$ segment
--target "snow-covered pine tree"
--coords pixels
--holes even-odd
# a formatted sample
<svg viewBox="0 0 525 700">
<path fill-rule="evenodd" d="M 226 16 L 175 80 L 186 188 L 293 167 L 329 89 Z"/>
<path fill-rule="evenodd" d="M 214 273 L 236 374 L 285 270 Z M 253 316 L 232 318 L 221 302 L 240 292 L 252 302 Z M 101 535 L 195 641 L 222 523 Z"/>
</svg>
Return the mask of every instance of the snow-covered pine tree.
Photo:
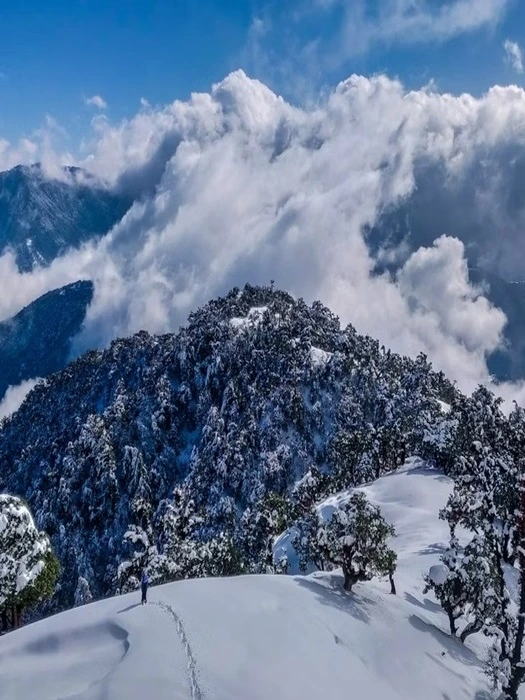
<svg viewBox="0 0 525 700">
<path fill-rule="evenodd" d="M 426 578 L 425 592 L 432 590 L 449 618 L 450 633 L 456 637 L 458 620 L 464 625 L 459 637 L 463 642 L 471 635 L 484 629 L 487 621 L 494 618 L 497 604 L 497 580 L 486 541 L 482 536 L 474 536 L 464 549 L 460 548 L 453 530 L 451 535 L 449 547 L 441 558 L 441 564 L 432 566 Z"/>
<path fill-rule="evenodd" d="M 275 573 L 275 568 L 273 549 L 275 538 L 287 528 L 292 523 L 292 504 L 288 499 L 276 493 L 270 492 L 251 508 L 246 509 L 241 519 L 238 530 L 237 539 L 249 568 L 253 573 Z"/>
<path fill-rule="evenodd" d="M 93 597 L 90 588 L 89 583 L 85 577 L 79 576 L 77 586 L 75 593 L 75 607 L 81 606 L 93 602 Z"/>
<path fill-rule="evenodd" d="M 135 447 L 126 447 L 124 455 L 123 466 L 130 474 L 130 489 L 133 496 L 130 506 L 130 513 L 132 520 L 124 536 L 125 551 L 126 557 L 120 564 L 117 571 L 118 589 L 121 594 L 138 589 L 142 571 L 147 567 L 151 569 L 150 574 L 151 581 L 155 579 L 154 563 L 158 562 L 158 549 L 152 523 L 153 510 L 149 478 L 142 455 Z"/>
<path fill-rule="evenodd" d="M 29 605 L 52 595 L 58 572 L 57 562 L 53 554 L 48 536 L 37 528 L 26 504 L 19 498 L 6 494 L 0 494 L 0 608 L 5 626 L 8 611 L 11 611 L 11 622 L 14 628 L 18 626 L 22 610 Z"/>
<path fill-rule="evenodd" d="M 325 537 L 321 536 L 324 524 L 314 506 L 299 519 L 294 525 L 294 534 L 292 540 L 292 544 L 298 558 L 299 569 L 304 573 L 308 572 L 309 568 L 313 565 L 320 571 L 324 571 L 330 568 L 329 549 L 324 545 L 326 544 Z"/>
<path fill-rule="evenodd" d="M 323 496 L 327 495 L 328 478 L 316 465 L 312 465 L 300 480 L 297 481 L 292 490 L 291 499 L 291 507 L 293 514 L 299 517 L 304 513 L 310 511 L 316 503 L 320 501 Z"/>
<path fill-rule="evenodd" d="M 459 569 L 465 594 L 467 608 L 473 615 L 463 634 L 481 630 L 494 638 L 494 651 L 490 665 L 490 672 L 496 684 L 503 688 L 503 697 L 509 700 L 517 700 L 519 688 L 525 678 L 525 665 L 523 659 L 523 644 L 525 632 L 525 479 L 524 473 L 525 427 L 522 409 L 516 409 L 508 421 L 500 410 L 501 400 L 495 399 L 487 389 L 480 387 L 470 398 L 462 401 L 453 469 L 455 476 L 454 490 L 441 516 L 447 519 L 452 530 L 459 524 L 474 533 L 472 539 L 465 549 L 464 563 Z M 514 576 L 517 569 L 519 581 L 517 598 L 513 599 L 508 586 L 509 577 Z"/>
</svg>

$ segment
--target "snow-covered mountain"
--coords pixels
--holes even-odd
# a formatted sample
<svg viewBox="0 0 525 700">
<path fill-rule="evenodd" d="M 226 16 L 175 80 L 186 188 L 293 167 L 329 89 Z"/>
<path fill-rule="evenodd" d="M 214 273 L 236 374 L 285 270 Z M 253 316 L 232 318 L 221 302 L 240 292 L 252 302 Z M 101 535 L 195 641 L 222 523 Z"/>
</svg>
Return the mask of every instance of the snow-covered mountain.
<svg viewBox="0 0 525 700">
<path fill-rule="evenodd" d="M 174 486 L 184 483 L 184 491 L 204 520 L 195 536 L 206 539 L 223 531 L 232 537 L 244 567 L 265 571 L 266 534 L 258 519 L 270 494 L 285 496 L 313 464 L 328 472 L 333 489 L 367 481 L 396 467 L 413 450 L 431 446 L 422 440 L 430 428 L 438 430 L 443 414 L 438 400 L 450 401 L 456 390 L 421 357 L 413 360 L 389 353 L 370 338 L 360 337 L 351 326 L 342 330 L 337 318 L 318 302 L 310 306 L 270 287 L 245 287 L 210 303 L 190 316 L 189 323 L 178 334 L 153 337 L 145 333 L 114 342 L 106 352 L 90 352 L 31 392 L 21 408 L 0 427 L 0 489 L 27 498 L 38 525 L 49 533 L 62 567 L 61 589 L 54 602 L 61 608 L 71 606 L 79 575 L 86 579 L 96 597 L 116 591 L 118 566 L 143 547 L 161 547 L 165 518 L 169 516 Z M 122 541 L 128 531 L 137 533 L 132 543 Z"/>
<path fill-rule="evenodd" d="M 85 316 L 86 310 L 91 301 L 94 287 L 90 281 L 81 281 L 47 293 L 23 309 L 13 318 L 0 324 L 0 400 L 10 386 L 16 386 L 29 379 L 45 377 L 64 368 L 69 358 L 71 340 L 79 331 Z"/>
<path fill-rule="evenodd" d="M 466 646 L 448 636 L 446 617 L 431 594 L 423 594 L 423 576 L 438 559 L 448 540 L 448 528 L 437 516 L 452 489 L 452 481 L 418 461 L 409 461 L 404 468 L 365 487 L 366 493 L 396 528 L 397 536 L 392 543 L 399 556 L 396 596 L 390 595 L 388 582 L 376 581 L 357 585 L 351 595 L 342 591 L 342 578 L 336 573 L 307 576 L 243 576 L 238 578 L 185 581 L 151 588 L 148 606 L 140 606 L 138 593 L 117 597 L 60 614 L 0 638 L 0 696 L 2 700 L 76 698 L 83 700 L 142 700 L 145 696 L 161 700 L 247 700 L 317 700 L 321 697 L 343 700 L 352 697 L 373 700 L 484 700 L 492 696 L 482 669 L 483 648 L 469 642 Z"/>
<path fill-rule="evenodd" d="M 0 254 L 9 248 L 14 251 L 19 269 L 30 270 L 37 264 L 47 265 L 55 258 L 69 249 L 77 247 L 86 241 L 104 234 L 122 217 L 132 203 L 128 196 L 108 190 L 95 178 L 79 168 L 65 168 L 60 179 L 48 177 L 39 164 L 29 166 L 18 166 L 8 171 L 0 173 Z"/>
</svg>

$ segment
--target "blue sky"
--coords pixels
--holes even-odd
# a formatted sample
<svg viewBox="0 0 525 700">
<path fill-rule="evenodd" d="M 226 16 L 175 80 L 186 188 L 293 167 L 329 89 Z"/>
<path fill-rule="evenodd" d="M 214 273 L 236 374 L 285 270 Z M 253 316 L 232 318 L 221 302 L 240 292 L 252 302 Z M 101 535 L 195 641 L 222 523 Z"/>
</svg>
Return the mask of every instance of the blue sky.
<svg viewBox="0 0 525 700">
<path fill-rule="evenodd" d="M 12 141 L 32 134 L 50 114 L 67 131 L 73 143 L 81 138 L 98 107 L 85 104 L 86 99 L 99 94 L 107 104 L 107 115 L 113 121 L 135 114 L 143 97 L 153 104 L 163 104 L 178 98 L 185 99 L 191 91 L 202 91 L 239 66 L 251 75 L 261 79 L 289 99 L 299 102 L 311 99 L 354 71 L 367 75 L 381 71 L 400 78 L 409 87 L 418 87 L 434 79 L 439 90 L 480 93 L 494 84 L 523 83 L 523 75 L 505 57 L 503 42 L 508 39 L 525 48 L 525 3 L 518 0 L 418 0 L 338 0 L 150 0 L 23 0 L 3 5 L 0 32 L 0 137 Z"/>
</svg>

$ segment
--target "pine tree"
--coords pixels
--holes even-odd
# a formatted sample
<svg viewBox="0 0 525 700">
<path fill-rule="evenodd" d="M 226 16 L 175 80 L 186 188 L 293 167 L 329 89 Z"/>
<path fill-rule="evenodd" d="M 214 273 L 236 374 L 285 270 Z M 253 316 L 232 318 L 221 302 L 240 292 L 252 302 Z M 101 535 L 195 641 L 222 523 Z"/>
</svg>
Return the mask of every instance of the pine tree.
<svg viewBox="0 0 525 700">
<path fill-rule="evenodd" d="M 58 563 L 52 552 L 50 542 L 46 534 L 37 529 L 28 508 L 21 499 L 7 494 L 0 494 L 0 609 L 4 611 L 11 610 L 13 627 L 18 626 L 21 614 L 23 609 L 53 594 L 58 572 Z"/>
<path fill-rule="evenodd" d="M 79 576 L 77 586 L 75 593 L 75 607 L 81 606 L 93 602 L 93 597 L 90 589 L 89 582 L 83 576 Z"/>
<path fill-rule="evenodd" d="M 494 639 L 494 648 L 490 665 L 490 672 L 495 682 L 503 688 L 503 697 L 509 700 L 517 700 L 519 688 L 525 677 L 522 647 L 525 633 L 525 494 L 525 478 L 523 452 L 525 446 L 523 413 L 517 408 L 508 422 L 500 411 L 501 400 L 496 399 L 484 388 L 479 388 L 470 399 L 462 402 L 462 414 L 458 429 L 459 436 L 453 469 L 456 477 L 453 494 L 442 514 L 448 521 L 452 530 L 459 524 L 473 532 L 473 538 L 465 550 L 464 563 L 460 570 L 466 606 L 472 617 L 462 634 L 463 639 L 468 634 L 481 630 Z M 507 584 L 506 567 L 517 565 L 519 573 L 519 600 L 513 601 Z"/>
</svg>

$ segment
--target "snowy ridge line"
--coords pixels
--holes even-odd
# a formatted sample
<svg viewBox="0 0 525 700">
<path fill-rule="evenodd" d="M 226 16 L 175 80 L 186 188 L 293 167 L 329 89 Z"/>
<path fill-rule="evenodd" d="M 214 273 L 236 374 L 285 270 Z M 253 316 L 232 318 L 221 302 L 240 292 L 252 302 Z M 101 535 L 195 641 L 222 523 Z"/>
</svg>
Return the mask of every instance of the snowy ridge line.
<svg viewBox="0 0 525 700">
<path fill-rule="evenodd" d="M 203 700 L 204 696 L 198 680 L 197 663 L 187 636 L 185 630 L 184 626 L 180 618 L 171 606 L 161 601 L 154 603 L 172 618 L 176 626 L 178 635 L 182 643 L 187 659 L 187 672 L 190 685 L 191 695 L 192 700 Z"/>
</svg>

